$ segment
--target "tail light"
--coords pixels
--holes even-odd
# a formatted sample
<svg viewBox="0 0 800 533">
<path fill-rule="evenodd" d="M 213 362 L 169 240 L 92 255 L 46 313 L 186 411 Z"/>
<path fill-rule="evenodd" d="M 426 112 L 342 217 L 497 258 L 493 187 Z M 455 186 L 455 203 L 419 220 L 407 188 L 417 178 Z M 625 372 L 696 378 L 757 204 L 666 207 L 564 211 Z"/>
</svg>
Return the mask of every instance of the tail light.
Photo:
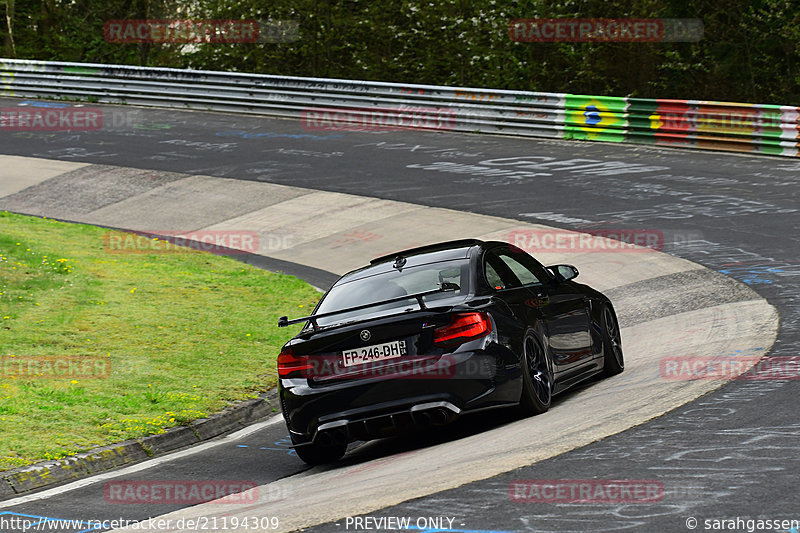
<svg viewBox="0 0 800 533">
<path fill-rule="evenodd" d="M 482 312 L 474 312 L 472 313 L 462 313 L 453 315 L 449 324 L 445 326 L 435 329 L 433 333 L 434 343 L 440 343 L 458 341 L 462 342 L 483 336 L 489 334 L 492 330 L 491 322 L 487 314 Z"/>
<path fill-rule="evenodd" d="M 287 347 L 282 350 L 277 359 L 277 364 L 278 374 L 280 378 L 300 377 L 306 377 L 307 371 L 312 369 L 313 365 L 308 357 L 300 356 L 296 356 L 290 347 Z"/>
</svg>

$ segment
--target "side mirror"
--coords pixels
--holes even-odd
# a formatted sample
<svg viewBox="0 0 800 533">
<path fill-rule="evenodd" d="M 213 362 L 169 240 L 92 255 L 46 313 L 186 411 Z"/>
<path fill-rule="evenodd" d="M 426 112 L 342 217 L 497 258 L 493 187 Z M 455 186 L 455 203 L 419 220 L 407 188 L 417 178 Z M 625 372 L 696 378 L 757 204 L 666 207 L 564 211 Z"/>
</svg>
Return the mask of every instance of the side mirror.
<svg viewBox="0 0 800 533">
<path fill-rule="evenodd" d="M 579 275 L 579 271 L 575 266 L 571 265 L 562 264 L 547 267 L 555 276 L 557 281 L 561 282 L 570 280 L 575 278 Z"/>
</svg>

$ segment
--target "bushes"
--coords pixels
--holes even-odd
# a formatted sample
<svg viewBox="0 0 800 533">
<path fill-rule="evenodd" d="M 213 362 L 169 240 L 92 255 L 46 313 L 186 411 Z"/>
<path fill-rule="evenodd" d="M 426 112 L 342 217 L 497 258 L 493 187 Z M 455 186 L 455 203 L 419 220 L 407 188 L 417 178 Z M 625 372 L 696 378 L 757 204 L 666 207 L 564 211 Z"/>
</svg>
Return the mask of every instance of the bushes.
<svg viewBox="0 0 800 533">
<path fill-rule="evenodd" d="M 231 0 L 26 0 L 0 0 L 0 9 L 10 7 L 14 42 L 13 50 L 7 25 L 0 23 L 0 36 L 7 56 L 52 60 L 114 63 L 242 71 L 286 75 L 327 77 L 623 96 L 744 101 L 800 105 L 800 5 L 789 0 L 665 0 L 611 0 L 502 2 L 498 0 Z M 548 17 L 665 18 L 700 18 L 706 27 L 704 37 L 699 43 L 515 43 L 508 37 L 508 23 L 511 19 Z M 223 18 L 297 21 L 300 25 L 300 39 L 286 43 L 180 45 L 176 44 L 113 44 L 103 41 L 103 23 L 108 19 L 189 18 Z"/>
</svg>

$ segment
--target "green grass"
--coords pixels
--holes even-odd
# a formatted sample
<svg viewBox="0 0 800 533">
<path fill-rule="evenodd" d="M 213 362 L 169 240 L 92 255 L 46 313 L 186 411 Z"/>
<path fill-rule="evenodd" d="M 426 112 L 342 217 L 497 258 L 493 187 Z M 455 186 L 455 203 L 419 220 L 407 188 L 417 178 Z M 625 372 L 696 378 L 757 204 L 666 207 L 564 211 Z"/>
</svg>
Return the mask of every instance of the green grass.
<svg viewBox="0 0 800 533">
<path fill-rule="evenodd" d="M 265 272 L 225 257 L 194 251 L 153 254 L 108 252 L 103 244 L 107 229 L 0 212 L 0 361 L 30 361 L 33 357 L 56 360 L 65 356 L 99 358 L 109 362 L 111 371 L 89 379 L 43 377 L 0 369 L 0 471 L 43 460 L 63 457 L 101 445 L 160 432 L 222 409 L 233 402 L 256 396 L 276 385 L 275 360 L 280 346 L 296 332 L 276 327 L 278 316 L 302 314 L 316 303 L 320 294 L 297 278 Z"/>
</svg>

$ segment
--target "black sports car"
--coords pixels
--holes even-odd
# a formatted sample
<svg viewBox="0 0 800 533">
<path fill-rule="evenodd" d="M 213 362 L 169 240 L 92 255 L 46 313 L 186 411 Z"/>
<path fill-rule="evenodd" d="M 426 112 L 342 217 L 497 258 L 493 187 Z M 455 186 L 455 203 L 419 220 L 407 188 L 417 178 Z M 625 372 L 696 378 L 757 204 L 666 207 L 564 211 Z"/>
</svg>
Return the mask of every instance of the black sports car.
<svg viewBox="0 0 800 533">
<path fill-rule="evenodd" d="M 345 274 L 325 293 L 311 316 L 290 320 L 282 316 L 279 326 L 305 322 L 304 329 L 284 346 L 278 358 L 279 390 L 283 413 L 298 456 L 310 465 L 334 461 L 344 456 L 348 442 L 384 437 L 409 429 L 449 423 L 463 413 L 518 404 L 529 415 L 547 411 L 553 395 L 598 374 L 615 375 L 624 369 L 619 327 L 612 304 L 601 292 L 572 281 L 579 273 L 571 264 L 545 267 L 521 249 L 507 243 L 459 240 L 416 248 L 372 260 L 368 266 Z"/>
</svg>

